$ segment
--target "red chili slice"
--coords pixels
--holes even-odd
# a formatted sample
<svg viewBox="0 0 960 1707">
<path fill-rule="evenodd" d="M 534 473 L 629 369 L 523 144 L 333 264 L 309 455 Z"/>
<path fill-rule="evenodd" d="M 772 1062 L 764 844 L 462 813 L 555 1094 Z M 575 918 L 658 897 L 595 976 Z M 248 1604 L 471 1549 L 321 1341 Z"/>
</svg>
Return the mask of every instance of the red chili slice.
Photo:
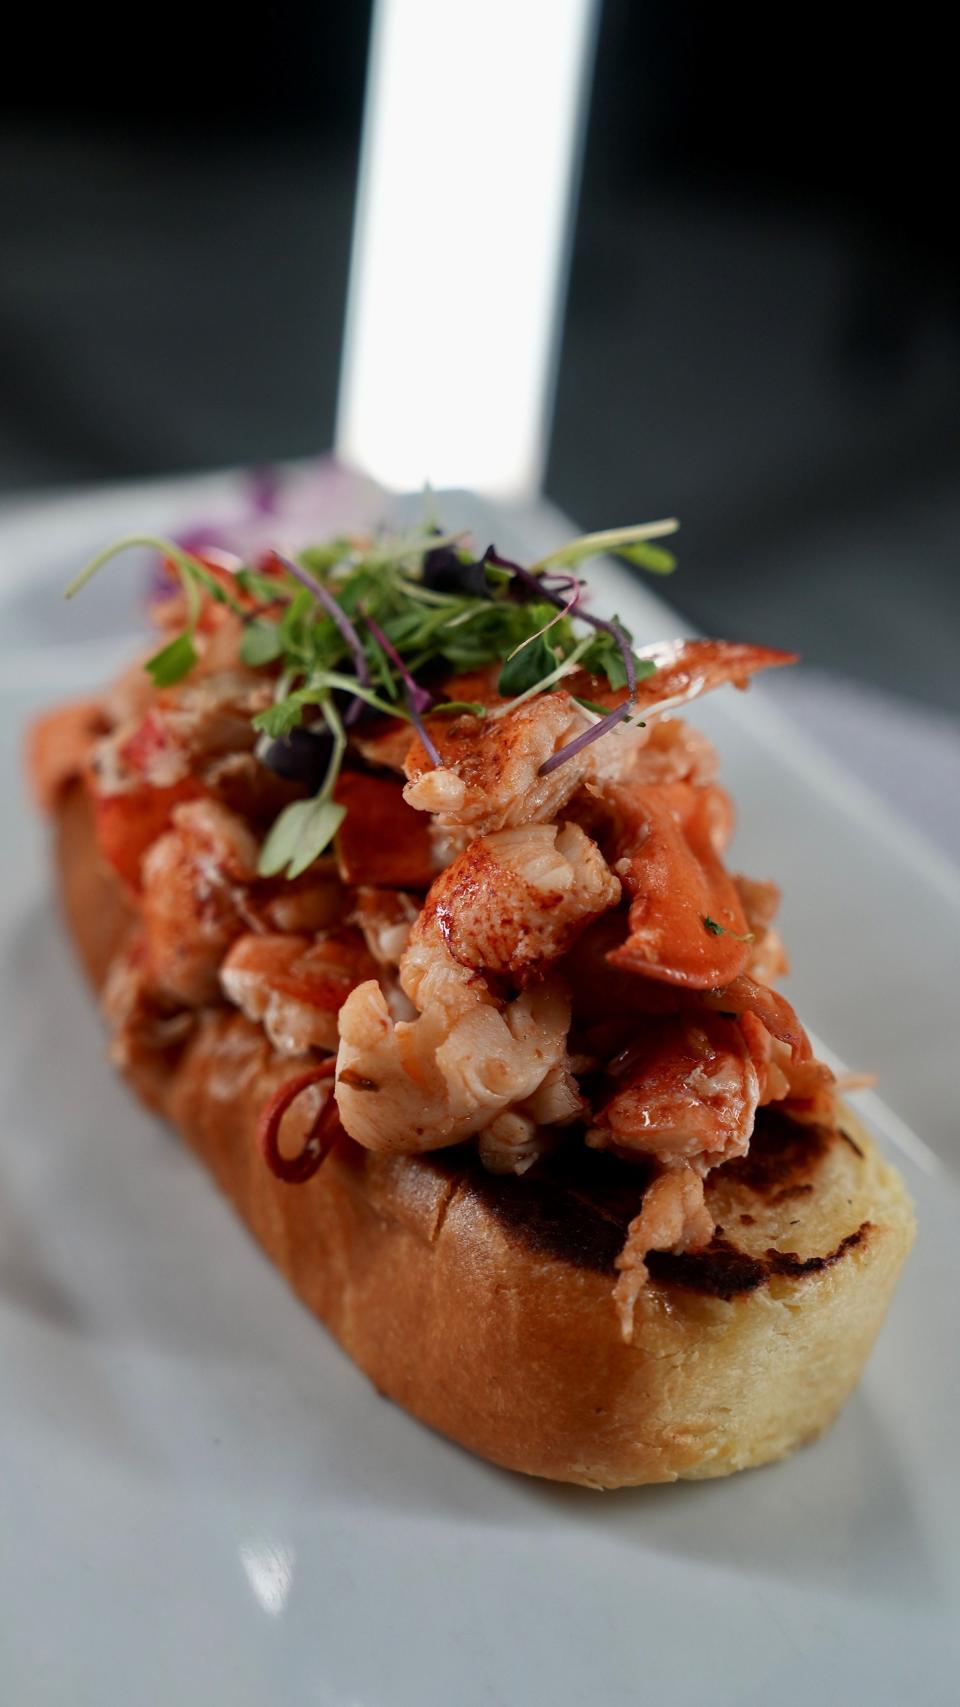
<svg viewBox="0 0 960 1707">
<path fill-rule="evenodd" d="M 331 1093 L 312 1122 L 301 1150 L 296 1156 L 286 1157 L 279 1150 L 280 1125 L 288 1110 L 302 1093 L 315 1084 L 334 1075 L 337 1057 L 331 1056 L 319 1065 L 299 1075 L 277 1089 L 261 1112 L 257 1134 L 257 1142 L 261 1155 L 273 1174 L 285 1183 L 302 1184 L 309 1180 L 318 1170 L 336 1139 L 339 1123 L 336 1101 Z"/>
</svg>

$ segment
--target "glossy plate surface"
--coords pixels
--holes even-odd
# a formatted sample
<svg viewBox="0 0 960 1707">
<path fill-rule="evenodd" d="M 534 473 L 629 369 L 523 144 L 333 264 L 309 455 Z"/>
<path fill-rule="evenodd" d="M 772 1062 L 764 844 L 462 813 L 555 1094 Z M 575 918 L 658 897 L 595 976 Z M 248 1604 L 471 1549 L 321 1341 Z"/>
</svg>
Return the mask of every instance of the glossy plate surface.
<svg viewBox="0 0 960 1707">
<path fill-rule="evenodd" d="M 775 681 L 744 698 L 727 692 L 702 709 L 740 808 L 737 862 L 783 882 L 785 931 L 797 967 L 790 991 L 815 1030 L 856 1066 L 880 1066 L 887 1102 L 862 1105 L 916 1196 L 921 1235 L 863 1384 L 830 1436 L 781 1466 L 721 1482 L 604 1495 L 537 1484 L 476 1462 L 381 1400 L 297 1303 L 174 1138 L 135 1107 L 103 1061 L 99 1024 L 51 914 L 43 828 L 28 814 L 19 775 L 19 734 L 31 709 L 96 681 L 124 652 L 134 606 L 101 601 L 69 631 L 55 589 L 86 553 L 128 525 L 168 525 L 206 500 L 194 490 L 155 488 L 66 503 L 0 523 L 4 874 L 0 903 L 4 1115 L 0 1155 L 0 1696 L 14 1706 L 156 1707 L 413 1707 L 550 1701 L 552 1707 L 660 1701 L 675 1707 L 798 1707 L 840 1701 L 951 1703 L 957 1699 L 960 1520 L 956 1306 L 960 1197 L 954 1080 L 959 907 L 954 873 L 777 716 Z M 507 548 L 537 550 L 563 530 L 550 512 L 498 517 L 476 501 L 456 497 L 444 508 Z M 596 576 L 602 599 L 649 641 L 680 628 L 648 590 L 611 565 Z"/>
</svg>

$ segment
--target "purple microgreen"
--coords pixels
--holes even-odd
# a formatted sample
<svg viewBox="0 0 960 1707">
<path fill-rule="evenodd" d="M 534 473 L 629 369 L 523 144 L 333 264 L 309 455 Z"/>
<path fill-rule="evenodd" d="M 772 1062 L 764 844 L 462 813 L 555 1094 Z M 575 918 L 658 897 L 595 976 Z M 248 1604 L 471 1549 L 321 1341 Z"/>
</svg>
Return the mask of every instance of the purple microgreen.
<svg viewBox="0 0 960 1707">
<path fill-rule="evenodd" d="M 583 585 L 576 576 L 554 573 L 538 575 L 501 556 L 492 545 L 485 552 L 483 561 L 510 572 L 517 583 L 528 591 L 531 597 L 535 595 L 555 605 L 559 614 L 554 620 L 575 611 L 577 618 L 596 630 L 610 635 L 617 645 L 623 664 L 627 686 L 631 696 L 635 693 L 637 676 L 630 640 L 618 623 L 598 617 L 582 607 Z M 563 592 L 549 583 L 557 581 L 563 584 Z M 565 603 L 564 595 L 568 592 L 572 595 Z"/>
<path fill-rule="evenodd" d="M 511 589 L 519 592 L 522 588 L 529 598 L 536 598 L 551 603 L 559 609 L 563 608 L 564 601 L 562 595 L 544 584 L 543 580 L 520 565 L 498 553 L 492 544 L 485 551 L 482 561 L 484 565 L 489 565 L 509 573 L 511 577 Z"/>
<path fill-rule="evenodd" d="M 420 712 L 431 708 L 432 696 L 428 691 L 418 684 L 394 645 L 373 618 L 365 609 L 361 609 L 361 614 L 366 625 L 370 630 L 378 644 L 390 659 L 401 678 L 409 703 Z"/>
<path fill-rule="evenodd" d="M 417 733 L 422 745 L 434 767 L 439 767 L 441 763 L 440 755 L 427 730 L 419 710 L 410 703 L 409 708 L 410 720 Z"/>
<path fill-rule="evenodd" d="M 370 687 L 370 676 L 361 641 L 353 624 L 339 603 L 312 575 L 293 560 L 284 557 L 277 553 L 277 558 L 294 578 L 311 593 L 339 630 L 351 653 L 359 682 L 364 687 Z"/>
<path fill-rule="evenodd" d="M 633 701 L 628 701 L 605 716 L 587 730 L 554 753 L 540 766 L 539 775 L 547 775 L 577 755 L 588 746 L 616 728 L 635 708 Z"/>
<path fill-rule="evenodd" d="M 179 577 L 186 603 L 184 630 L 151 658 L 147 666 L 158 687 L 178 682 L 198 661 L 197 627 L 205 596 L 229 607 L 243 623 L 240 659 L 253 668 L 276 665 L 274 703 L 253 718 L 264 763 L 316 787 L 323 755 L 330 753 L 326 773 L 313 802 L 297 802 L 278 822 L 264 851 L 265 867 L 295 875 L 327 846 L 342 813 L 331 797 L 351 727 L 369 709 L 410 722 L 433 766 L 442 762 L 424 721 L 428 711 L 495 719 L 564 682 L 579 669 L 603 677 L 624 701 L 609 710 L 595 700 L 576 698 L 592 724 L 545 762 L 545 775 L 624 722 L 640 725 L 638 681 L 657 667 L 652 655 L 634 654 L 631 635 L 617 617 L 603 619 L 584 609 L 586 590 L 575 565 L 610 550 L 659 572 L 672 568 L 671 555 L 648 542 L 672 531 L 675 523 L 664 522 L 584 536 L 526 568 L 491 547 L 475 560 L 460 534 L 441 535 L 435 528 L 370 547 L 342 539 L 303 549 L 294 561 L 270 551 L 279 579 L 225 556 L 211 533 L 194 533 L 179 543 L 142 534 L 120 542 L 94 560 L 67 590 L 75 593 L 101 564 L 127 545 L 149 546 L 164 554 Z M 500 665 L 498 704 L 445 699 L 439 707 L 416 676 L 428 669 L 435 679 L 496 664 Z M 275 476 L 267 469 L 252 475 L 253 508 L 266 516 L 277 510 Z M 328 732 L 309 719 L 318 706 Z M 659 710 L 690 696 L 662 700 Z"/>
<path fill-rule="evenodd" d="M 428 756 L 435 768 L 441 765 L 440 754 L 430 737 L 423 722 L 422 713 L 432 705 L 432 695 L 418 684 L 400 655 L 387 636 L 367 611 L 362 611 L 363 618 L 374 638 L 393 663 L 401 679 L 410 719 Z"/>
</svg>

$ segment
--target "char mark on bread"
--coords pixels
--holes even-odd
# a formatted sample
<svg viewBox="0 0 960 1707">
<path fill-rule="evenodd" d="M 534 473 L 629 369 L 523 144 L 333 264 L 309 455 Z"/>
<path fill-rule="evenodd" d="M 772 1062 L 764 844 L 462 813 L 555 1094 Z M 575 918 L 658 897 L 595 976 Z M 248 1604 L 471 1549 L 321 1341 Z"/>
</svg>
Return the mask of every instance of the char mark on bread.
<svg viewBox="0 0 960 1707">
<path fill-rule="evenodd" d="M 577 1146 L 540 1159 L 523 1178 L 490 1176 L 467 1149 L 428 1158 L 431 1168 L 458 1181 L 458 1188 L 497 1219 L 513 1239 L 531 1252 L 559 1258 L 571 1266 L 600 1272 L 614 1279 L 629 1224 L 638 1212 L 654 1171 L 603 1152 L 580 1150 Z M 869 1235 L 870 1223 L 864 1221 L 829 1249 L 805 1257 L 771 1248 L 754 1253 L 738 1247 L 719 1227 L 704 1250 L 684 1253 L 649 1252 L 647 1264 L 652 1282 L 726 1300 L 752 1291 L 779 1275 L 795 1279 L 828 1268 L 859 1247 Z M 759 1207 L 780 1201 L 785 1180 L 796 1190 L 813 1187 L 824 1157 L 846 1137 L 842 1130 L 797 1124 L 779 1112 L 761 1109 L 750 1155 L 718 1169 L 706 1186 L 708 1203 L 718 1203 L 723 1189 L 737 1188 L 744 1201 L 755 1198 Z"/>
</svg>

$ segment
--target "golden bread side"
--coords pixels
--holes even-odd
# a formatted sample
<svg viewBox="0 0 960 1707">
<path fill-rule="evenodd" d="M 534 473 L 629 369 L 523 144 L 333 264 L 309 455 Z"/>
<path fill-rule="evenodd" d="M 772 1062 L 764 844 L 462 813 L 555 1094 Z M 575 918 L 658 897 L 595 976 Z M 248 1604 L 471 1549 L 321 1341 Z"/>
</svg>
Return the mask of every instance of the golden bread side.
<svg viewBox="0 0 960 1707">
<path fill-rule="evenodd" d="M 561 1156 L 520 1179 L 489 1177 L 467 1150 L 390 1158 L 367 1152 L 344 1136 L 310 1183 L 291 1187 L 269 1173 L 255 1145 L 262 1104 L 294 1071 L 243 1016 L 226 1009 L 203 1013 L 176 1063 L 161 1079 L 132 1072 L 134 1087 L 169 1116 L 295 1290 L 379 1389 L 435 1429 L 499 1464 L 531 1474 L 598 1487 L 716 1476 L 781 1457 L 828 1426 L 855 1384 L 881 1323 L 915 1227 L 903 1184 L 852 1116 L 844 1112 L 842 1133 L 762 1120 L 749 1156 L 711 1175 L 706 1199 L 722 1230 L 703 1256 L 653 1255 L 631 1345 L 622 1340 L 612 1297 L 615 1258 L 642 1189 L 642 1174 L 598 1153 Z M 81 958 L 94 984 L 100 984 L 131 917 L 120 887 L 98 858 L 88 795 L 78 784 L 64 791 L 54 811 L 61 900 Z"/>
</svg>

